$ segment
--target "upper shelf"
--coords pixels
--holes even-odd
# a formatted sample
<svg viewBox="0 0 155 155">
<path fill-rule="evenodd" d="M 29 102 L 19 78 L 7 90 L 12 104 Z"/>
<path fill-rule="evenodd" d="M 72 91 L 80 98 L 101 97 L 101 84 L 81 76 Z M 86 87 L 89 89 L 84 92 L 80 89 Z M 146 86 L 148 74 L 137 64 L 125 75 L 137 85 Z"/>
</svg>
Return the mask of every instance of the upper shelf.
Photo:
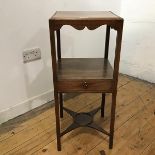
<svg viewBox="0 0 155 155">
<path fill-rule="evenodd" d="M 58 11 L 50 18 L 49 22 L 50 24 L 50 28 L 52 28 L 54 30 L 60 29 L 63 25 L 70 25 L 77 29 L 81 30 L 85 28 L 86 27 L 91 30 L 98 28 L 98 27 L 106 24 L 117 30 L 122 28 L 123 22 L 123 18 L 120 17 L 116 15 L 110 11 Z"/>
</svg>

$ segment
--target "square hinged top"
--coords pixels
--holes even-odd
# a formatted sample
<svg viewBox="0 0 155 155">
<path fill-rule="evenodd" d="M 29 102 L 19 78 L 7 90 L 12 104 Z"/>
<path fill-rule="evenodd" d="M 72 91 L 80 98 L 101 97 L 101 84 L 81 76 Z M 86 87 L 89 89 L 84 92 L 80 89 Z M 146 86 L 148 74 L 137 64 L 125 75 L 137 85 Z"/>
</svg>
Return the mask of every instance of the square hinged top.
<svg viewBox="0 0 155 155">
<path fill-rule="evenodd" d="M 110 11 L 58 11 L 52 16 L 51 20 L 122 20 L 122 18 L 116 15 Z"/>
</svg>

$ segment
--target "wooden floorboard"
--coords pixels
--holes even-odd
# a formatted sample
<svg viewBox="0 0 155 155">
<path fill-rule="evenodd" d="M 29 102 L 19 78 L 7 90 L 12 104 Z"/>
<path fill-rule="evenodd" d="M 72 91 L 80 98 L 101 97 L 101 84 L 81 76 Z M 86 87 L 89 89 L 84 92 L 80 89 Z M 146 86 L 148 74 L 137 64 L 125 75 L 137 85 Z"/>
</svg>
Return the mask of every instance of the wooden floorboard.
<svg viewBox="0 0 155 155">
<path fill-rule="evenodd" d="M 111 150 L 108 149 L 108 137 L 92 129 L 86 128 L 80 128 L 73 131 L 62 137 L 62 151 L 58 152 L 56 148 L 55 118 L 54 105 L 52 107 L 50 103 L 43 106 L 5 123 L 0 126 L 0 155 L 32 155 L 30 154 L 39 155 L 74 155 L 72 154 L 81 155 L 151 155 L 155 155 L 155 88 L 154 84 L 153 84 L 130 77 L 123 75 L 119 76 L 116 116 L 114 148 Z M 101 102 L 101 94 L 94 94 L 89 93 L 85 94 L 72 94 L 65 96 L 66 100 L 64 105 L 69 108 L 75 111 L 80 112 L 90 111 L 90 110 L 99 106 Z M 109 131 L 110 114 L 111 99 L 111 95 L 109 93 L 106 97 L 106 101 L 105 118 L 100 118 L 100 112 L 97 113 L 94 120 L 108 131 Z M 61 126 L 63 131 L 71 122 L 72 120 L 68 114 L 64 113 L 64 117 L 61 121 Z"/>
</svg>

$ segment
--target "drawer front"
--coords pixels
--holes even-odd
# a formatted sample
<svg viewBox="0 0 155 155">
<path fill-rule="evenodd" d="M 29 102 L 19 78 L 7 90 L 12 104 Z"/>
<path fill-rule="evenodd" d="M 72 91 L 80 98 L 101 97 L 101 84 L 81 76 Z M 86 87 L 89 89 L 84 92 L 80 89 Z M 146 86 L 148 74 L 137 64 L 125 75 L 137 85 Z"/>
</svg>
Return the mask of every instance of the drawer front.
<svg viewBox="0 0 155 155">
<path fill-rule="evenodd" d="M 57 90 L 60 92 L 112 92 L 112 87 L 113 81 L 111 80 L 73 80 L 71 81 L 58 81 L 57 84 Z"/>
</svg>

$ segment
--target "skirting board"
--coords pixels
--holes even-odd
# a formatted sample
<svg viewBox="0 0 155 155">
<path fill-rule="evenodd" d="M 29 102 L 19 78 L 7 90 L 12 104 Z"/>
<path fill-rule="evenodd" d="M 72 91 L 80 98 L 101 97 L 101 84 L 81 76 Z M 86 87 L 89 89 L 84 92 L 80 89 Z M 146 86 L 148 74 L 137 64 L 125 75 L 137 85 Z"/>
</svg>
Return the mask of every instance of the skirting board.
<svg viewBox="0 0 155 155">
<path fill-rule="evenodd" d="M 6 109 L 2 111 L 0 111 L 0 124 L 1 124 L 11 119 L 16 117 L 29 111 L 44 104 L 53 100 L 54 98 L 54 92 L 55 91 L 51 90 L 49 91 L 48 91 L 44 93 L 37 96 L 31 98 L 23 102 L 18 104 L 13 107 Z"/>
</svg>

